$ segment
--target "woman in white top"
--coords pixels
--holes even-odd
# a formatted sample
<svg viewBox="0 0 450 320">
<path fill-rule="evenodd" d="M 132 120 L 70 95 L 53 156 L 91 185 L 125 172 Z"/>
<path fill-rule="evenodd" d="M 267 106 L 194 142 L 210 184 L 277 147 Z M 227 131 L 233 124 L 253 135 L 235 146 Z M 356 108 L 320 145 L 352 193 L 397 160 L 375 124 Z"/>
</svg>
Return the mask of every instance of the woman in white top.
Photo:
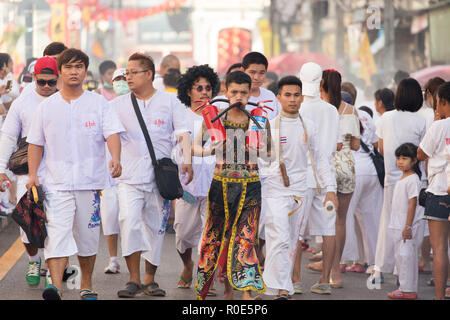
<svg viewBox="0 0 450 320">
<path fill-rule="evenodd" d="M 354 158 L 351 150 L 358 150 L 360 146 L 360 123 L 354 107 L 343 101 L 342 102 L 341 90 L 342 78 L 339 72 L 332 70 L 325 70 L 322 75 L 321 87 L 320 87 L 322 99 L 335 106 L 338 110 L 340 117 L 340 132 L 343 143 L 338 143 L 338 151 L 335 156 L 335 166 L 337 185 L 337 192 L 339 204 L 336 217 L 336 244 L 331 276 L 332 279 L 330 283 L 331 287 L 338 288 L 342 287 L 340 262 L 345 242 L 346 230 L 346 216 L 349 205 L 355 186 L 355 177 Z"/>
<path fill-rule="evenodd" d="M 429 159 L 428 164 L 428 173 L 429 185 L 427 189 L 427 198 L 425 204 L 425 218 L 427 219 L 430 233 L 430 239 L 433 250 L 434 257 L 433 264 L 436 299 L 440 300 L 444 299 L 446 276 L 448 269 L 448 248 L 450 201 L 449 184 L 447 172 L 449 167 L 448 163 L 450 151 L 450 82 L 446 82 L 438 90 L 436 111 L 442 120 L 435 121 L 427 132 L 420 145 L 418 152 L 418 160 L 424 160 Z"/>
<path fill-rule="evenodd" d="M 384 155 L 385 169 L 385 177 L 383 207 L 380 220 L 376 252 L 375 255 L 375 272 L 371 277 L 371 281 L 377 283 L 381 283 L 381 272 L 393 273 L 394 268 L 394 250 L 388 229 L 393 198 L 393 192 L 395 184 L 400 178 L 402 173 L 396 166 L 395 150 L 402 144 L 408 142 L 418 146 L 425 133 L 425 129 L 426 123 L 424 118 L 416 112 L 422 107 L 423 101 L 423 97 L 420 85 L 415 79 L 409 78 L 401 81 L 398 87 L 394 103 L 395 110 L 384 113 L 380 119 L 379 125 L 376 132 L 379 139 L 379 145 L 380 153 Z"/>
</svg>

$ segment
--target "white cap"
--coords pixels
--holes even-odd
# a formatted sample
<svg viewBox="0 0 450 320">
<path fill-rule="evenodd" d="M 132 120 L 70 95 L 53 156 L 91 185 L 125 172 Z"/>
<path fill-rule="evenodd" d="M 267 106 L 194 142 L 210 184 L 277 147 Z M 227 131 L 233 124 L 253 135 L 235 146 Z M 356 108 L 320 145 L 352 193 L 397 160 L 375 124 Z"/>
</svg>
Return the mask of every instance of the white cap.
<svg viewBox="0 0 450 320">
<path fill-rule="evenodd" d="M 311 62 L 305 63 L 302 67 L 300 71 L 299 77 L 302 82 L 302 95 L 307 96 L 311 96 L 315 97 L 320 95 L 320 85 L 322 78 L 322 68 L 318 64 Z"/>
<path fill-rule="evenodd" d="M 124 77 L 126 77 L 126 69 L 124 68 L 119 68 L 115 70 L 113 74 L 112 81 L 116 80 L 115 79 L 115 78 L 123 76 Z"/>
<path fill-rule="evenodd" d="M 37 59 L 33 61 L 32 61 L 28 67 L 28 70 L 27 70 L 29 74 L 34 74 L 34 68 L 38 59 Z"/>
</svg>

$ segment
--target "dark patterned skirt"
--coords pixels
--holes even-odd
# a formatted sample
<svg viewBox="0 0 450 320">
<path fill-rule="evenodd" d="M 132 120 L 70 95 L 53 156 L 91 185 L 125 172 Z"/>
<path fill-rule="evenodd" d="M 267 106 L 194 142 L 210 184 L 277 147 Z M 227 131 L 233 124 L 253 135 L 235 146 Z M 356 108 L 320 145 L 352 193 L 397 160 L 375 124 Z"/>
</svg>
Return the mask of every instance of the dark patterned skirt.
<svg viewBox="0 0 450 320">
<path fill-rule="evenodd" d="M 233 288 L 243 291 L 251 290 L 260 293 L 264 293 L 266 289 L 262 276 L 257 255 L 259 222 L 261 206 L 261 184 L 258 177 L 242 179 L 233 179 L 214 176 L 208 195 L 208 213 L 200 251 L 196 284 L 195 288 L 198 299 L 204 300 L 213 280 L 217 269 L 219 273 L 219 279 L 227 279 Z"/>
</svg>

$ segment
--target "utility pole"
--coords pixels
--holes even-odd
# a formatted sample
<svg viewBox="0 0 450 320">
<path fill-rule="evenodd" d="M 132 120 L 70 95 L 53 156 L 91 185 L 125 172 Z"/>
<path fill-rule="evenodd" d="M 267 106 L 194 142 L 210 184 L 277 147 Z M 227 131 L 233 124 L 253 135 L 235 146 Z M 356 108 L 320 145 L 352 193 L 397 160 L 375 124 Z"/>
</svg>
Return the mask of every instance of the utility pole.
<svg viewBox="0 0 450 320">
<path fill-rule="evenodd" d="M 385 44 L 385 54 L 383 64 L 384 74 L 394 73 L 396 69 L 395 52 L 395 12 L 394 1 L 390 0 L 384 0 L 384 22 Z"/>
<path fill-rule="evenodd" d="M 26 32 L 25 35 L 25 58 L 27 59 L 33 57 L 33 19 L 34 5 L 33 1 L 28 0 L 24 3 L 25 7 L 24 13 L 25 17 Z"/>
</svg>

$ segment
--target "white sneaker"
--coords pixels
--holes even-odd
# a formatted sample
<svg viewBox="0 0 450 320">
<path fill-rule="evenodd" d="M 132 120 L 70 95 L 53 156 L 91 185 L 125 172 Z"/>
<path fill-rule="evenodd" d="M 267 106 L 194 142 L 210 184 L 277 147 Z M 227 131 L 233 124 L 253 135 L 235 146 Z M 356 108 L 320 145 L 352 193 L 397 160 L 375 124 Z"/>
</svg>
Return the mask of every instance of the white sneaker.
<svg viewBox="0 0 450 320">
<path fill-rule="evenodd" d="M 120 266 L 118 262 L 114 261 L 110 261 L 109 265 L 105 268 L 105 273 L 108 274 L 115 274 L 120 273 Z"/>
</svg>

